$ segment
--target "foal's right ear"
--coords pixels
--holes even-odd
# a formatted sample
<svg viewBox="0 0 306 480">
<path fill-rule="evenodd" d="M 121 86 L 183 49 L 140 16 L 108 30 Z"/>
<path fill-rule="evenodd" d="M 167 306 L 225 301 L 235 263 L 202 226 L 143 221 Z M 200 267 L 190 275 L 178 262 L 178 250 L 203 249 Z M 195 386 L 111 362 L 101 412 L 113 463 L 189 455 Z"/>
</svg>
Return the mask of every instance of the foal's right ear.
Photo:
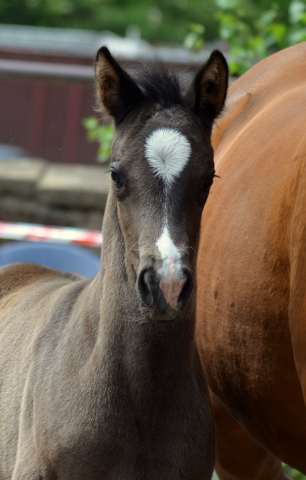
<svg viewBox="0 0 306 480">
<path fill-rule="evenodd" d="M 96 88 L 101 107 L 107 114 L 112 116 L 117 124 L 122 121 L 135 104 L 143 99 L 143 94 L 136 83 L 129 75 L 126 71 L 122 69 L 112 56 L 107 47 L 103 46 L 99 50 L 96 57 L 95 68 Z"/>
</svg>

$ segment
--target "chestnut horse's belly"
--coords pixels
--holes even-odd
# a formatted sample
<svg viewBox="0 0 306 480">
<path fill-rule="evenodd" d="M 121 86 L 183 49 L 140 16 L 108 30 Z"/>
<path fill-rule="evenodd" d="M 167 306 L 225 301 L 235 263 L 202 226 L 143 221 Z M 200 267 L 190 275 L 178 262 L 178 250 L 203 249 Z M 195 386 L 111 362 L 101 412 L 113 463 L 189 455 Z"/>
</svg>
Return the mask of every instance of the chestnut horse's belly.
<svg viewBox="0 0 306 480">
<path fill-rule="evenodd" d="M 260 241 L 251 235 L 247 222 L 237 222 L 237 227 L 230 231 L 230 222 L 224 222 L 225 226 L 222 232 L 216 232 L 209 220 L 201 241 L 198 258 L 197 329 L 200 354 L 210 388 L 222 401 L 231 413 L 257 441 L 283 461 L 292 465 L 299 470 L 306 471 L 306 411 L 301 387 L 295 366 L 288 322 L 289 285 L 289 274 L 286 256 L 270 248 L 269 233 L 263 235 Z"/>
</svg>

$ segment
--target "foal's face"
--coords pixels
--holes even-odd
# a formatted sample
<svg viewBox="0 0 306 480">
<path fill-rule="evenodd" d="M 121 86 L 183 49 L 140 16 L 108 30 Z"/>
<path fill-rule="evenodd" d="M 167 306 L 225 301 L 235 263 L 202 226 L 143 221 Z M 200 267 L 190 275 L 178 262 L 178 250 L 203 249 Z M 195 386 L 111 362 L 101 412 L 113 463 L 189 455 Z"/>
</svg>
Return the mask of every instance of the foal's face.
<svg viewBox="0 0 306 480">
<path fill-rule="evenodd" d="M 187 301 L 192 289 L 192 278 L 189 261 L 194 255 L 200 223 L 201 213 L 214 177 L 213 153 L 209 137 L 197 121 L 180 106 L 165 111 L 158 111 L 145 123 L 140 116 L 138 125 L 134 123 L 128 133 L 119 127 L 113 147 L 113 154 L 111 167 L 113 182 L 113 190 L 117 198 L 120 223 L 125 240 L 127 257 L 138 278 L 137 286 L 142 299 L 148 306 L 152 305 L 152 315 L 167 317 L 174 317 L 176 313 Z"/>
<path fill-rule="evenodd" d="M 187 100 L 165 107 L 145 97 L 135 84 L 129 84 L 131 97 L 133 93 L 137 98 L 133 107 L 127 105 L 125 114 L 120 111 L 113 148 L 111 168 L 113 184 L 111 193 L 116 196 L 119 220 L 126 247 L 127 261 L 135 273 L 136 288 L 152 319 L 167 320 L 175 318 L 180 310 L 187 304 L 192 290 L 194 269 L 191 269 L 196 249 L 202 211 L 213 181 L 214 171 L 213 153 L 210 141 L 211 123 L 203 121 L 200 114 L 188 106 Z M 210 73 L 208 98 L 213 90 L 211 83 L 212 74 L 216 75 L 216 64 Z M 110 97 L 110 93 L 103 90 L 100 97 L 104 105 Z M 111 64 L 112 83 L 118 66 Z M 104 57 L 103 70 L 101 75 L 105 76 L 106 60 L 110 62 L 109 57 Z M 116 94 L 122 103 L 123 90 Z M 118 112 L 123 105 L 119 104 L 114 110 Z M 222 91 L 222 105 L 226 94 Z M 211 105 L 205 105 L 208 112 Z M 108 109 L 110 114 L 113 103 Z M 125 77 L 130 83 L 130 77 Z M 115 94 L 113 90 L 112 102 Z M 194 92 L 193 103 L 196 96 Z"/>
</svg>

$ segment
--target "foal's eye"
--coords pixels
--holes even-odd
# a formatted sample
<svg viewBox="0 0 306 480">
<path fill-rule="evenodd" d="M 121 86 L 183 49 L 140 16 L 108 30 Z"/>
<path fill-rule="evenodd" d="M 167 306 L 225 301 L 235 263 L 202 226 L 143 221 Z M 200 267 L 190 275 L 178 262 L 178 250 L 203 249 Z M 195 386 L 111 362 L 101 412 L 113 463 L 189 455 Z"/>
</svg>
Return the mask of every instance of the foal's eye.
<svg viewBox="0 0 306 480">
<path fill-rule="evenodd" d="M 210 187 L 212 186 L 214 179 L 214 177 L 216 177 L 214 170 L 213 172 L 208 172 L 204 175 L 202 176 L 200 180 L 199 185 L 197 196 L 197 201 L 199 205 L 202 209 L 203 208 L 203 204 L 206 202 Z"/>
<path fill-rule="evenodd" d="M 113 171 L 111 171 L 111 177 L 116 188 L 119 189 L 123 186 L 121 185 L 123 185 L 117 172 Z"/>
<path fill-rule="evenodd" d="M 201 186 L 203 190 L 210 188 L 212 186 L 214 179 L 214 177 L 216 177 L 215 173 L 213 173 L 208 176 L 203 178 L 202 179 Z"/>
<path fill-rule="evenodd" d="M 214 179 L 214 176 L 212 176 L 208 178 L 203 181 L 202 187 L 205 189 L 207 189 L 211 187 L 213 183 Z"/>
</svg>

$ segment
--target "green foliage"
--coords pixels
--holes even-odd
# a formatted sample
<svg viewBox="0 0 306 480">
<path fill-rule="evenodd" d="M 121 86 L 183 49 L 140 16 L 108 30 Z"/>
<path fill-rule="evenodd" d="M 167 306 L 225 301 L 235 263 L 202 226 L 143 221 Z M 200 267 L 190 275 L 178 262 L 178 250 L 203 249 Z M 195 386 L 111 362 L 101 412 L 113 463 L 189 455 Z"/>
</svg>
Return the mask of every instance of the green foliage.
<svg viewBox="0 0 306 480">
<path fill-rule="evenodd" d="M 301 27 L 305 26 L 305 0 L 277 0 L 277 5 L 268 0 L 204 0 L 146 0 L 83 0 L 0 0 L 0 23 L 22 24 L 26 25 L 73 28 L 86 28 L 94 30 L 109 30 L 124 36 L 130 26 L 138 27 L 141 37 L 151 42 L 174 42 L 181 43 L 187 34 L 186 45 L 196 51 L 203 45 L 203 32 L 199 32 L 199 28 L 205 28 L 205 40 L 215 39 L 218 35 L 218 27 L 221 22 L 221 34 L 232 39 L 232 34 L 243 35 L 244 40 L 237 38 L 237 48 L 243 48 L 244 44 L 253 48 L 252 37 L 259 37 L 255 43 L 254 50 L 262 50 L 266 46 L 273 48 L 270 42 L 277 38 L 277 49 L 282 37 L 290 38 L 291 44 L 304 39 L 306 34 Z M 260 31 L 260 25 L 263 21 L 263 38 Z M 239 22 L 235 27 L 233 17 Z"/>
<path fill-rule="evenodd" d="M 188 24 L 197 22 L 205 25 L 207 38 L 215 38 L 217 30 L 217 20 L 213 17 L 215 9 L 214 0 L 207 0 L 203 2 L 199 0 L 144 0 L 140 2 L 136 0 L 0 0 L 0 23 L 5 23 L 68 28 L 83 28 L 101 31 L 108 30 L 124 36 L 129 26 L 136 26 L 140 31 L 141 37 L 149 41 L 177 42 L 181 43 L 188 31 Z"/>
<path fill-rule="evenodd" d="M 297 471 L 286 465 L 284 465 L 284 470 L 286 474 L 287 475 L 293 480 L 305 480 L 306 477 L 301 473 Z"/>
<path fill-rule="evenodd" d="M 184 39 L 184 46 L 195 52 L 200 51 L 204 45 L 204 33 L 209 39 L 209 23 L 212 19 L 219 22 L 219 37 L 227 42 L 230 48 L 229 55 L 230 74 L 235 75 L 240 75 L 249 69 L 253 64 L 278 50 L 299 42 L 306 40 L 306 7 L 305 0 L 293 0 L 288 4 L 287 0 L 278 0 L 279 3 L 271 3 L 267 0 L 261 0 L 257 2 L 250 0 L 211 0 L 206 4 L 210 6 L 208 22 L 199 23 L 201 16 L 199 8 L 201 2 L 195 1 L 189 4 L 189 0 L 156 0 L 154 4 L 149 0 L 144 0 L 141 5 L 132 0 L 74 0 L 10 0 L 21 3 L 26 2 L 34 7 L 45 4 L 52 11 L 72 17 L 72 9 L 80 14 L 83 22 L 91 18 L 91 9 L 95 9 L 95 18 L 91 27 L 96 28 L 99 24 L 102 28 L 105 21 L 108 28 L 121 33 L 131 19 L 134 24 L 146 26 L 145 31 L 147 36 L 150 40 L 150 29 L 163 38 L 162 30 L 166 25 L 164 21 L 168 13 L 173 15 L 175 25 L 170 29 L 169 38 L 175 39 L 177 34 Z M 100 145 L 98 151 L 98 161 L 105 162 L 109 160 L 111 153 L 111 145 L 114 134 L 111 126 L 100 126 L 97 117 L 89 117 L 82 122 L 88 132 L 88 141 L 97 141 Z M 195 23 L 186 23 L 186 18 L 183 20 L 182 16 L 197 18 Z M 0 15 L 3 4 L 4 0 L 0 0 Z M 83 24 L 74 26 L 87 26 Z M 268 5 L 267 9 L 261 8 Z"/>
<path fill-rule="evenodd" d="M 112 125 L 107 125 L 101 126 L 97 117 L 95 115 L 90 117 L 86 118 L 82 121 L 82 125 L 86 128 L 87 132 L 87 138 L 89 142 L 98 142 L 99 146 L 97 152 L 97 161 L 101 163 L 106 163 L 110 161 L 111 155 L 111 147 L 114 137 L 114 129 Z"/>
<path fill-rule="evenodd" d="M 288 23 L 281 21 L 282 13 L 277 3 L 272 3 L 269 9 L 264 11 L 257 17 L 252 15 L 252 13 L 243 7 L 240 0 L 216 0 L 220 10 L 215 14 L 220 23 L 219 30 L 220 38 L 227 41 L 230 47 L 229 58 L 230 73 L 233 75 L 240 75 L 246 71 L 256 62 L 279 50 L 302 41 L 306 41 L 306 3 L 300 0 L 292 0 L 288 9 Z"/>
<path fill-rule="evenodd" d="M 200 51 L 204 46 L 204 37 L 205 27 L 202 25 L 198 23 L 194 23 L 189 26 L 190 31 L 185 38 L 184 42 L 184 46 L 187 48 L 196 52 Z"/>
<path fill-rule="evenodd" d="M 286 465 L 284 465 L 284 472 L 293 480 L 305 480 L 306 477 L 301 473 L 297 471 Z M 212 480 L 218 480 L 218 477 L 216 473 L 214 473 Z"/>
</svg>

